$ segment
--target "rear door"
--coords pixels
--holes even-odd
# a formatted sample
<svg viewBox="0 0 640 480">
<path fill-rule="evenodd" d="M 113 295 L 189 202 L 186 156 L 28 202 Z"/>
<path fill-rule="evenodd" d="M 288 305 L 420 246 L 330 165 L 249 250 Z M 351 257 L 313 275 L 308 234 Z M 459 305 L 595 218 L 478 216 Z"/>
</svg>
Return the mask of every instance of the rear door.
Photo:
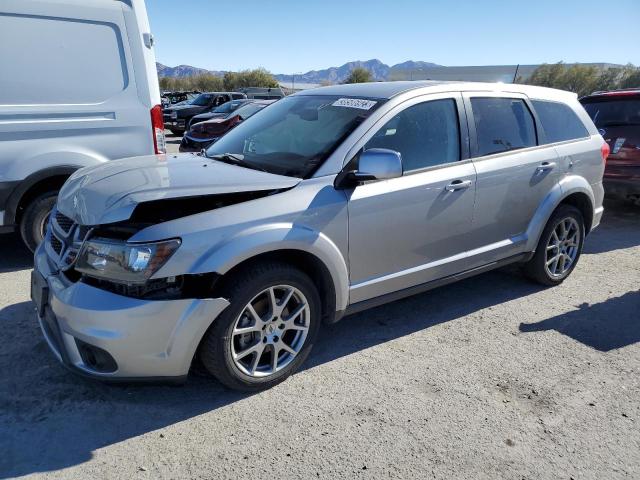
<svg viewBox="0 0 640 480">
<path fill-rule="evenodd" d="M 541 129 L 531 104 L 526 96 L 513 93 L 473 92 L 464 94 L 466 108 L 470 115 L 469 123 L 473 161 L 477 172 L 476 204 L 470 236 L 474 242 L 469 253 L 470 266 L 484 265 L 522 252 L 526 238 L 526 232 L 533 215 L 562 175 L 555 149 L 548 145 L 540 145 L 539 135 Z"/>
<path fill-rule="evenodd" d="M 351 283 L 350 302 L 354 303 L 430 281 L 464 270 L 464 257 L 469 244 L 468 234 L 472 218 L 475 193 L 475 169 L 468 157 L 468 138 L 461 94 L 441 94 L 424 96 L 407 102 L 397 107 L 379 121 L 365 140 L 364 148 L 385 148 L 401 152 L 404 172 L 402 177 L 384 181 L 371 182 L 357 187 L 349 193 L 349 258 Z"/>
</svg>

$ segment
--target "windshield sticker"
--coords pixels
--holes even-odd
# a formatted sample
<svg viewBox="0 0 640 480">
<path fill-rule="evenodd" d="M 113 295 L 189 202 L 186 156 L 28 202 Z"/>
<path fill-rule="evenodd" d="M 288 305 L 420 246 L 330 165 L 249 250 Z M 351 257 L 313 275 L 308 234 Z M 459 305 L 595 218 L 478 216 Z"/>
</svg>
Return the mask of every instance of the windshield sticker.
<svg viewBox="0 0 640 480">
<path fill-rule="evenodd" d="M 378 103 L 376 101 L 360 99 L 350 98 L 340 98 L 333 103 L 332 106 L 341 107 L 353 108 L 365 110 L 369 110 Z"/>
</svg>

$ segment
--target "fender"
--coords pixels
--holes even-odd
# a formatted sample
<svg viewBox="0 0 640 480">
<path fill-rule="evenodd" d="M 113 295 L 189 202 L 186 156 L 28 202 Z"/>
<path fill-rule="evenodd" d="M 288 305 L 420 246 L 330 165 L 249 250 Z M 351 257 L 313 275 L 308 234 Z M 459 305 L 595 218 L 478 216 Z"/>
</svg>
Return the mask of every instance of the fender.
<svg viewBox="0 0 640 480">
<path fill-rule="evenodd" d="M 14 190 L 8 199 L 5 214 L 5 224 L 15 224 L 18 207 L 23 196 L 35 185 L 39 182 L 48 178 L 58 176 L 69 176 L 79 169 L 88 166 L 96 165 L 107 161 L 108 159 L 92 152 L 85 153 L 75 152 L 57 151 L 59 152 L 51 152 L 24 159 L 20 163 L 23 165 L 29 165 L 30 169 L 37 168 L 37 170 L 24 178 Z"/>
<path fill-rule="evenodd" d="M 307 227 L 290 223 L 279 223 L 253 228 L 239 233 L 212 248 L 191 267 L 189 273 L 197 273 L 216 272 L 223 275 L 242 262 L 258 255 L 281 250 L 297 250 L 313 255 L 325 265 L 331 276 L 333 282 L 336 298 L 336 309 L 340 311 L 346 309 L 349 297 L 348 271 L 345 260 L 340 250 L 331 239 L 324 234 L 313 230 Z"/>
<path fill-rule="evenodd" d="M 530 252 L 535 251 L 541 235 L 549 219 L 555 210 L 566 198 L 575 193 L 583 193 L 588 197 L 591 203 L 592 211 L 595 209 L 595 198 L 593 190 L 591 186 L 583 177 L 575 175 L 569 175 L 562 178 L 547 195 L 538 208 L 531 221 L 526 232 L 527 241 L 525 247 L 525 251 Z"/>
</svg>

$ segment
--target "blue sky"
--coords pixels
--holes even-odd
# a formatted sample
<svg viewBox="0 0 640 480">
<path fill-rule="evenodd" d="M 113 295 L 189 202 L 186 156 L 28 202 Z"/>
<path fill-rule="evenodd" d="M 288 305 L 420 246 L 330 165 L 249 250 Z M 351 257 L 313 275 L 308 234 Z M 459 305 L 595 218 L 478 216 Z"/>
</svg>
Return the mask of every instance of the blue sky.
<svg viewBox="0 0 640 480">
<path fill-rule="evenodd" d="M 262 66 L 274 73 L 295 73 L 341 65 L 347 61 L 377 58 L 390 65 L 410 59 L 428 61 L 445 65 L 478 65 L 556 62 L 603 62 L 640 64 L 640 48 L 635 22 L 640 16 L 640 0 L 460 0 L 456 1 L 434 0 L 238 0 L 231 2 L 212 0 L 146 0 L 150 21 L 156 40 L 157 60 L 169 66 L 186 64 L 214 70 L 237 70 Z"/>
</svg>

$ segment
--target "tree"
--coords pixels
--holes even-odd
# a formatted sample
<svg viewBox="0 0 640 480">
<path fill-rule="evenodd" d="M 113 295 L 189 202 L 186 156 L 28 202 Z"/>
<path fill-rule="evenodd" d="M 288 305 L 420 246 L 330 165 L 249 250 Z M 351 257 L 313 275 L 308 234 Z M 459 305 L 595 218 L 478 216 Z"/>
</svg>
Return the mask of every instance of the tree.
<svg viewBox="0 0 640 480">
<path fill-rule="evenodd" d="M 587 95 L 597 90 L 613 90 L 623 88 L 640 87 L 640 69 L 630 64 L 623 67 L 598 68 L 593 66 L 577 65 L 568 66 L 560 62 L 552 65 L 544 64 L 537 68 L 525 82 L 529 84 L 561 89 L 574 92 L 581 96 Z"/>
<path fill-rule="evenodd" d="M 356 67 L 351 70 L 349 75 L 345 81 L 345 83 L 349 84 L 356 83 L 365 83 L 373 81 L 372 76 L 370 71 L 365 68 L 361 67 Z"/>
<path fill-rule="evenodd" d="M 247 70 L 239 72 L 228 72 L 224 74 L 223 81 L 224 89 L 227 91 L 234 91 L 241 88 L 252 87 L 256 87 L 275 88 L 279 86 L 277 81 L 270 72 L 262 68 L 257 68 L 259 69 Z"/>
</svg>

